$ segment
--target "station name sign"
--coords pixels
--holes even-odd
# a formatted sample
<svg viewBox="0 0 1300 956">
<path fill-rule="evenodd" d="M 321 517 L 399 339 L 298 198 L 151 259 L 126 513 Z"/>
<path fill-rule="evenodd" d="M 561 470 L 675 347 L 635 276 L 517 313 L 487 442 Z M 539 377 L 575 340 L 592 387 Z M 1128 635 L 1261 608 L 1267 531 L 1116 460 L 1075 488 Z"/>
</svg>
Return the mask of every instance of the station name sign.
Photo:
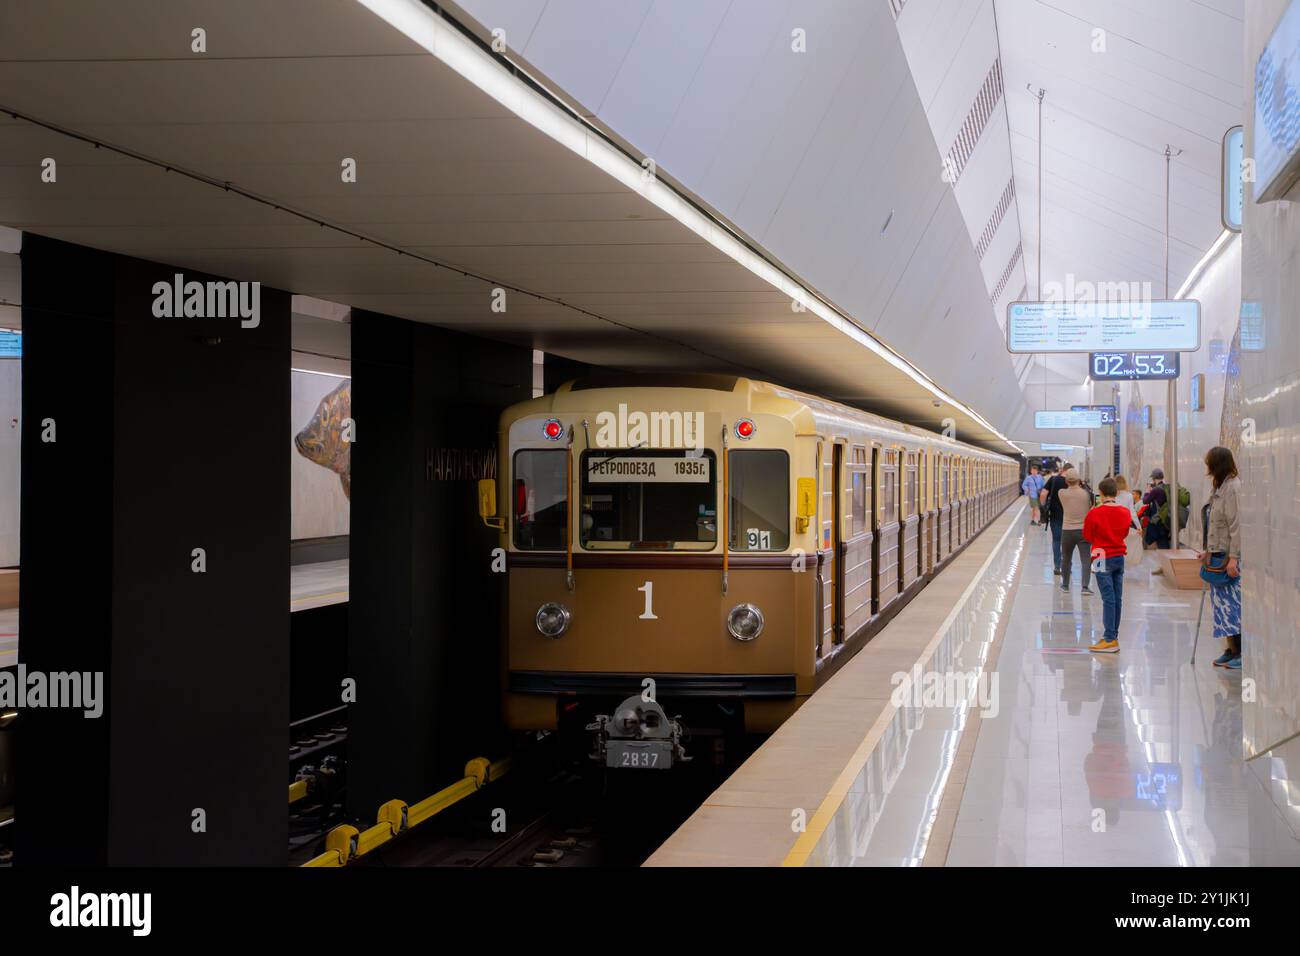
<svg viewBox="0 0 1300 956">
<path fill-rule="evenodd" d="M 1093 429 L 1103 427 L 1103 416 L 1101 410 L 1091 409 L 1065 411 L 1063 410 L 1035 411 L 1035 427 L 1041 429 Z"/>
<path fill-rule="evenodd" d="M 1152 352 L 1090 352 L 1089 368 L 1091 377 L 1095 380 L 1165 380 L 1178 378 L 1180 370 L 1179 352 L 1174 351 Z"/>
<path fill-rule="evenodd" d="M 1196 299 L 1078 302 L 1013 302 L 1008 304 L 1006 328 L 1008 350 L 1013 353 L 1047 353 L 1125 351 L 1196 351 L 1200 344 L 1200 303 Z"/>
</svg>

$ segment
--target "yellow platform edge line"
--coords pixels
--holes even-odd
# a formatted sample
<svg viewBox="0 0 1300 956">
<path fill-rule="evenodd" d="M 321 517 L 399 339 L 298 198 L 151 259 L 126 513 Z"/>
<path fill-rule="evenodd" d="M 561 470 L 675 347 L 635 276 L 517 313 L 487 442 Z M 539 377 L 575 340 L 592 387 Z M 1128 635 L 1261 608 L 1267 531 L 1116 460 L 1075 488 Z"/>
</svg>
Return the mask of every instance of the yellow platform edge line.
<svg viewBox="0 0 1300 956">
<path fill-rule="evenodd" d="M 895 716 L 899 708 L 893 701 L 892 696 L 869 729 L 810 820 L 806 829 L 798 838 L 780 865 L 784 867 L 804 866 L 851 789 L 852 784 L 866 763 L 888 724 Z M 931 660 L 940 642 L 967 603 L 995 557 L 1002 549 L 1011 533 L 1016 530 L 1024 506 L 1023 499 L 1019 508 L 1008 507 L 1002 514 L 1012 516 L 1007 527 L 925 648 L 913 669 L 919 666 L 924 670 Z"/>
</svg>

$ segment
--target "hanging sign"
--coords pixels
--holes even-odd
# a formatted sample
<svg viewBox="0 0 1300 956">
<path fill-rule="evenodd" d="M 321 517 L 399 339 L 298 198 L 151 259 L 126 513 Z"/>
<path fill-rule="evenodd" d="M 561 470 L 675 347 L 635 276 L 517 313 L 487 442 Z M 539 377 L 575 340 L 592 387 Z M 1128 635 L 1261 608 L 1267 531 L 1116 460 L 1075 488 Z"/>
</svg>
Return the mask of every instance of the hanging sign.
<svg viewBox="0 0 1300 956">
<path fill-rule="evenodd" d="M 1035 427 L 1041 429 L 1092 429 L 1102 427 L 1102 413 L 1097 410 L 1086 410 L 1035 411 Z"/>
<path fill-rule="evenodd" d="M 1196 351 L 1200 344 L 1200 302 L 1192 299 L 1083 302 L 1014 302 L 1008 304 L 1006 328 L 1008 350 L 1013 353 L 1035 353 L 1157 350 Z"/>
</svg>

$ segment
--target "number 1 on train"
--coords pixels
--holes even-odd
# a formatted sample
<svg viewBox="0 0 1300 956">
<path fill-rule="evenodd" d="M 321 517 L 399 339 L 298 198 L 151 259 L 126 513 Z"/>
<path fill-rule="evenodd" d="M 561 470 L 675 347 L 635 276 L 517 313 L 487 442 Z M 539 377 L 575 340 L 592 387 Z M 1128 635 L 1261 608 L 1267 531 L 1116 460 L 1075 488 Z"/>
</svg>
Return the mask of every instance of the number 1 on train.
<svg viewBox="0 0 1300 956">
<path fill-rule="evenodd" d="M 653 600 L 653 582 L 647 580 L 644 585 L 636 590 L 645 594 L 645 610 L 638 618 L 642 620 L 657 620 L 657 616 L 653 612 L 652 604 Z"/>
</svg>

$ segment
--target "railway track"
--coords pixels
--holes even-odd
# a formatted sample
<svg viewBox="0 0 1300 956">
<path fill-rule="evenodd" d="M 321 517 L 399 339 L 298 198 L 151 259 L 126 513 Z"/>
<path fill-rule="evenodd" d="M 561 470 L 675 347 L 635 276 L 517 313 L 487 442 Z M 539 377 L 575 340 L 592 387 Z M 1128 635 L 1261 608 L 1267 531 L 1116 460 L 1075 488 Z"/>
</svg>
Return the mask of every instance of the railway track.
<svg viewBox="0 0 1300 956">
<path fill-rule="evenodd" d="M 749 751 L 749 745 L 725 766 L 702 762 L 667 771 L 622 771 L 563 760 L 544 744 L 529 754 L 516 756 L 516 767 L 507 777 L 449 809 L 445 813 L 365 856 L 355 866 L 480 868 L 499 867 L 553 868 L 638 866 L 695 810 Z"/>
</svg>

